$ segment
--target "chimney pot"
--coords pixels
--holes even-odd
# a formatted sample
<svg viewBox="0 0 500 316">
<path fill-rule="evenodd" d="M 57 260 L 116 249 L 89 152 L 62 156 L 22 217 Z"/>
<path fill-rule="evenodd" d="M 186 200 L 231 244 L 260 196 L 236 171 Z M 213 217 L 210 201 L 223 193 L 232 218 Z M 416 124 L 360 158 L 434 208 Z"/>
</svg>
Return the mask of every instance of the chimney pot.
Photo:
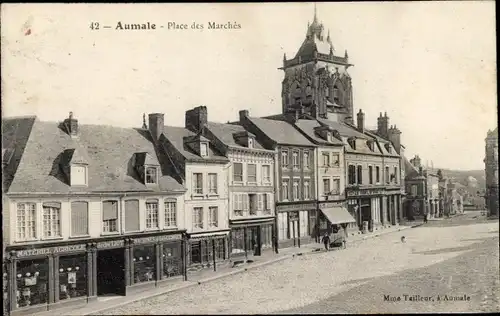
<svg viewBox="0 0 500 316">
<path fill-rule="evenodd" d="M 78 136 L 78 120 L 74 118 L 73 112 L 69 112 L 69 114 L 68 118 L 64 120 L 64 125 L 66 129 L 66 131 L 71 137 L 75 137 Z"/>
</svg>

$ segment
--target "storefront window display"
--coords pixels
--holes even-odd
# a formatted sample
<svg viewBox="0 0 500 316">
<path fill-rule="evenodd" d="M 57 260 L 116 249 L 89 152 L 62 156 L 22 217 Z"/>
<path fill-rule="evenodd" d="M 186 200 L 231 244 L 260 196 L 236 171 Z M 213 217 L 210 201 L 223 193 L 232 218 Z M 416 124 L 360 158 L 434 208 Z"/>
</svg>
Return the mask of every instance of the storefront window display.
<svg viewBox="0 0 500 316">
<path fill-rule="evenodd" d="M 154 281 L 156 277 L 156 267 L 155 245 L 149 245 L 147 246 L 134 246 L 133 253 L 134 273 L 134 277 L 135 283 L 139 283 L 143 282 Z"/>
<path fill-rule="evenodd" d="M 238 229 L 233 229 L 231 235 L 231 247 L 232 245 L 231 253 L 234 254 L 241 254 L 245 252 L 244 228 L 236 228 Z"/>
<path fill-rule="evenodd" d="M 48 277 L 49 273 L 48 264 L 48 258 L 43 259 L 27 260 L 18 261 L 17 265 L 16 286 L 16 294 L 17 308 L 41 304 L 46 304 L 48 301 Z"/>
<path fill-rule="evenodd" d="M 271 225 L 264 225 L 266 226 L 262 226 L 261 234 L 261 238 L 262 248 L 265 249 L 272 248 L 272 244 L 273 226 Z"/>
<path fill-rule="evenodd" d="M 181 247 L 180 243 L 164 243 L 163 246 L 162 262 L 163 266 L 163 278 L 168 278 L 177 276 L 182 275 L 182 254 Z"/>
<path fill-rule="evenodd" d="M 85 297 L 87 294 L 87 268 L 86 255 L 82 253 L 81 255 L 67 256 L 59 258 L 59 299 L 62 300 L 79 297 Z"/>
<path fill-rule="evenodd" d="M 223 238 L 218 238 L 220 239 L 215 239 L 215 246 L 216 256 L 216 260 L 223 260 L 226 258 L 225 239 Z"/>
</svg>

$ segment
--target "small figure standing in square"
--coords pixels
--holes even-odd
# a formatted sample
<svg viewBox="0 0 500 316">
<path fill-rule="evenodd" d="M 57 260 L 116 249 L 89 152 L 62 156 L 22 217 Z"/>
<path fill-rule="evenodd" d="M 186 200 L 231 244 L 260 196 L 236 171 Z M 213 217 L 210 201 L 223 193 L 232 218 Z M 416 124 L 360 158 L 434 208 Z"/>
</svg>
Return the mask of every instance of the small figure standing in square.
<svg viewBox="0 0 500 316">
<path fill-rule="evenodd" d="M 329 249 L 330 242 L 330 238 L 327 232 L 325 232 L 324 237 L 323 235 L 322 241 L 324 244 L 326 251 L 330 250 Z"/>
</svg>

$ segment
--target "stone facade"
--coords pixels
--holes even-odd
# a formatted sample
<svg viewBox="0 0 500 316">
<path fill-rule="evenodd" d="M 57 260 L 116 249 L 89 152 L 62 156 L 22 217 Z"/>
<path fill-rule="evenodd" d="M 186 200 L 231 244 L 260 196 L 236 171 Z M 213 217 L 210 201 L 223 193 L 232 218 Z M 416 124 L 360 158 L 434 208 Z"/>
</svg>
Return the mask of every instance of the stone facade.
<svg viewBox="0 0 500 316">
<path fill-rule="evenodd" d="M 498 216 L 499 202 L 499 193 L 498 170 L 498 130 L 496 127 L 494 131 L 488 131 L 487 137 L 485 140 L 486 145 L 485 148 L 485 152 L 486 156 L 484 161 L 485 163 L 486 185 L 486 205 L 488 212 L 488 216 Z"/>
</svg>

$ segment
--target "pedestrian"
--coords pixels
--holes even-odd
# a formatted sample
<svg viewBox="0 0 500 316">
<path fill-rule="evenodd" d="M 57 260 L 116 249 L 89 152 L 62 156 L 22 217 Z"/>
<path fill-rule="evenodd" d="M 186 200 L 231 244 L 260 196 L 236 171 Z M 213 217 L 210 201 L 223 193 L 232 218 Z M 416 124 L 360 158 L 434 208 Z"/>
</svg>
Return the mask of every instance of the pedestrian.
<svg viewBox="0 0 500 316">
<path fill-rule="evenodd" d="M 427 223 L 428 219 L 427 221 L 427 214 L 428 213 L 424 214 L 424 223 Z"/>
<path fill-rule="evenodd" d="M 322 241 L 324 244 L 326 251 L 330 250 L 329 249 L 330 243 L 330 238 L 327 232 L 325 232 L 324 237 L 323 235 Z"/>
</svg>

